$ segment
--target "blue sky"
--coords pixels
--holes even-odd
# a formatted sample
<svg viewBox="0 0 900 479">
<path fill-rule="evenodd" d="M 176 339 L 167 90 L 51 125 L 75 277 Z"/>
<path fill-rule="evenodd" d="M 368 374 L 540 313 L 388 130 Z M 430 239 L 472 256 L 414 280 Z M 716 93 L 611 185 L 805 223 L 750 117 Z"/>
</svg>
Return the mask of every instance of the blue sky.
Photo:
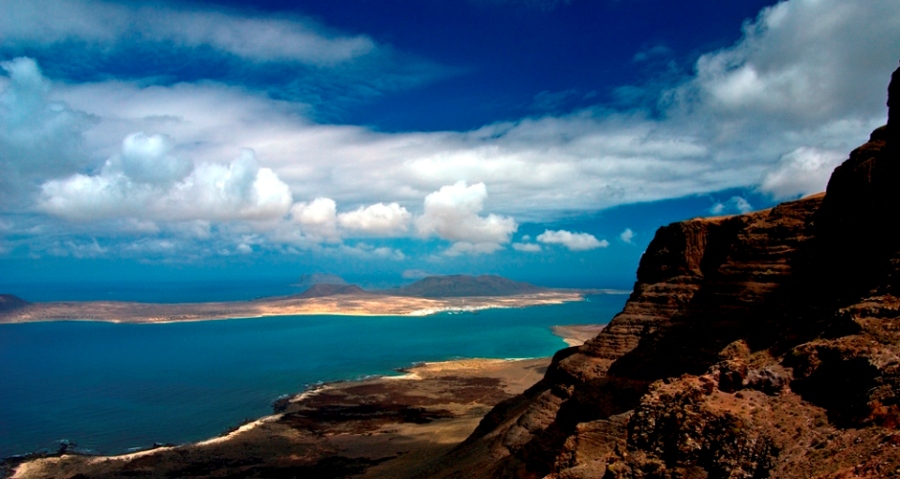
<svg viewBox="0 0 900 479">
<path fill-rule="evenodd" d="M 309 272 L 331 272 L 373 287 L 396 284 L 429 274 L 490 273 L 556 286 L 630 287 L 639 257 L 659 226 L 689 217 L 739 213 L 823 190 L 831 170 L 884 119 L 886 83 L 900 56 L 900 5 L 891 0 L 875 0 L 861 4 L 832 0 L 651 2 L 647 0 L 386 0 L 101 2 L 88 0 L 0 1 L 0 224 L 0 285 L 57 280 L 290 279 Z"/>
</svg>

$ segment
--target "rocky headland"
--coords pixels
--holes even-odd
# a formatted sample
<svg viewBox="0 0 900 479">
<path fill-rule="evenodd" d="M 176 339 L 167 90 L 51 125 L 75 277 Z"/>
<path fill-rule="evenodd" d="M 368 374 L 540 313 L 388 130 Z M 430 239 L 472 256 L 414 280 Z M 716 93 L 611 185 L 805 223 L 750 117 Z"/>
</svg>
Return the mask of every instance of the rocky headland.
<svg viewBox="0 0 900 479">
<path fill-rule="evenodd" d="M 660 228 L 641 260 L 635 289 L 624 309 L 598 335 L 580 347 L 559 351 L 543 379 L 523 394 L 500 404 L 486 416 L 475 432 L 436 467 L 416 477 L 453 478 L 873 478 L 900 477 L 900 236 L 893 228 L 900 209 L 900 126 L 895 113 L 886 127 L 879 128 L 832 175 L 825 193 L 746 215 L 680 222 Z M 900 85 L 891 86 L 892 97 Z"/>
</svg>

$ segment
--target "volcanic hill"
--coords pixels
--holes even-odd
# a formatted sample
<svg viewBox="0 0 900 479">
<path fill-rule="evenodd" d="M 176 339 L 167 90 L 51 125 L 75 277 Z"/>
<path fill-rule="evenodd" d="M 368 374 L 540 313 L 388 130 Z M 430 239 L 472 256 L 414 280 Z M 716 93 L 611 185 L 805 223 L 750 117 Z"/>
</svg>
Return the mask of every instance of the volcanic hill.
<svg viewBox="0 0 900 479">
<path fill-rule="evenodd" d="M 11 311 L 28 305 L 28 302 L 14 295 L 8 294 L 0 294 L 0 312 Z"/>
<path fill-rule="evenodd" d="M 900 114 L 893 110 L 888 125 L 878 129 L 832 175 L 825 193 L 741 216 L 683 221 L 659 229 L 641 260 L 635 288 L 623 311 L 597 336 L 580 347 L 559 351 L 543 379 L 529 390 L 496 406 L 467 440 L 422 477 L 447 478 L 846 478 L 900 477 L 900 235 L 893 229 L 900 214 Z M 889 92 L 892 110 L 899 109 L 900 74 L 895 73 Z"/>
<path fill-rule="evenodd" d="M 313 286 L 322 284 L 329 285 L 347 285 L 348 283 L 341 277 L 333 274 L 323 273 L 313 273 L 309 274 L 304 274 L 300 276 L 295 284 L 297 287 L 306 288 Z"/>
<path fill-rule="evenodd" d="M 363 295 L 368 293 L 358 286 L 349 284 L 337 284 L 317 283 L 300 293 L 287 297 L 293 299 L 313 298 L 334 296 L 339 295 Z"/>
<path fill-rule="evenodd" d="M 401 296 L 428 298 L 463 297 L 496 296 L 508 296 L 544 292 L 548 289 L 523 282 L 519 282 L 498 276 L 492 275 L 471 276 L 465 275 L 448 275 L 446 276 L 430 276 L 403 287 L 386 291 Z"/>
</svg>

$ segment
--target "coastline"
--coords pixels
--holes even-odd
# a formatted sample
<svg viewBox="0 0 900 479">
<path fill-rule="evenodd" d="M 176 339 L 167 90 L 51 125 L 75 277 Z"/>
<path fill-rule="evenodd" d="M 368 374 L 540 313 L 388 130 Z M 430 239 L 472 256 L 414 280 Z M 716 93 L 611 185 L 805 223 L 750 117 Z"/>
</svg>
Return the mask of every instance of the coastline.
<svg viewBox="0 0 900 479">
<path fill-rule="evenodd" d="M 180 322 L 304 315 L 399 316 L 424 316 L 444 312 L 476 312 L 480 310 L 498 308 L 517 308 L 533 306 L 558 304 L 585 300 L 582 291 L 550 291 L 546 292 L 506 296 L 423 298 L 366 294 L 300 298 L 283 297 L 235 302 L 189 303 L 145 303 L 105 301 L 32 303 L 15 309 L 0 312 L 0 324 L 55 321 L 99 321 L 117 323 L 146 324 L 160 324 Z"/>
<path fill-rule="evenodd" d="M 65 477 L 81 474 L 91 477 L 115 477 L 127 471 L 146 477 L 164 477 L 185 466 L 215 477 L 221 468 L 241 468 L 245 471 L 274 471 L 282 468 L 310 473 L 337 468 L 349 475 L 362 473 L 364 477 L 404 477 L 412 464 L 422 465 L 424 459 L 438 458 L 468 436 L 482 418 L 496 403 L 519 394 L 541 378 L 550 362 L 549 358 L 523 359 L 480 359 L 476 358 L 417 364 L 404 370 L 406 374 L 324 384 L 295 395 L 278 404 L 280 411 L 240 426 L 221 436 L 186 445 L 161 447 L 114 456 L 91 456 L 71 454 L 27 460 L 13 467 L 11 477 L 17 479 Z"/>
<path fill-rule="evenodd" d="M 246 450 L 272 450 L 274 455 L 260 454 L 254 467 L 269 468 L 287 467 L 284 458 L 295 457 L 290 467 L 310 468 L 311 474 L 339 458 L 348 473 L 360 473 L 369 478 L 405 477 L 411 465 L 426 467 L 467 437 L 475 428 L 485 413 L 502 400 L 519 394 L 542 378 L 551 358 L 505 359 L 468 358 L 447 361 L 418 363 L 398 371 L 403 374 L 321 384 L 276 402 L 273 414 L 245 423 L 222 435 L 194 443 L 176 446 L 165 446 L 113 456 L 94 456 L 67 454 L 26 460 L 12 467 L 12 479 L 47 478 L 83 474 L 93 477 L 113 477 L 125 470 L 147 467 L 161 475 L 187 461 L 193 467 L 206 467 L 225 458 L 246 461 Z M 554 334 L 585 331 L 579 327 L 554 326 Z M 578 341 L 580 337 L 562 337 L 567 341 Z"/>
</svg>

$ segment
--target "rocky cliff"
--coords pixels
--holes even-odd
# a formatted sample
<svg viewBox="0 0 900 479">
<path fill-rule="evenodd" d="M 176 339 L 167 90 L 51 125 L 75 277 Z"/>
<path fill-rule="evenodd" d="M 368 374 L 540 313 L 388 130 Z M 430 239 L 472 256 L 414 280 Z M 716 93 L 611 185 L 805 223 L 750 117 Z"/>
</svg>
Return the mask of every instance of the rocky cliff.
<svg viewBox="0 0 900 479">
<path fill-rule="evenodd" d="M 446 466 L 427 472 L 426 477 L 627 478 L 900 477 L 900 278 L 900 236 L 893 231 L 900 208 L 900 139 L 897 113 L 834 172 L 825 194 L 790 202 L 765 211 L 732 217 L 690 220 L 660 228 L 640 262 L 635 289 L 624 309 L 600 334 L 583 346 L 558 352 L 544 379 L 521 396 L 505 401 L 488 414 L 474 434 L 445 459 Z"/>
</svg>

